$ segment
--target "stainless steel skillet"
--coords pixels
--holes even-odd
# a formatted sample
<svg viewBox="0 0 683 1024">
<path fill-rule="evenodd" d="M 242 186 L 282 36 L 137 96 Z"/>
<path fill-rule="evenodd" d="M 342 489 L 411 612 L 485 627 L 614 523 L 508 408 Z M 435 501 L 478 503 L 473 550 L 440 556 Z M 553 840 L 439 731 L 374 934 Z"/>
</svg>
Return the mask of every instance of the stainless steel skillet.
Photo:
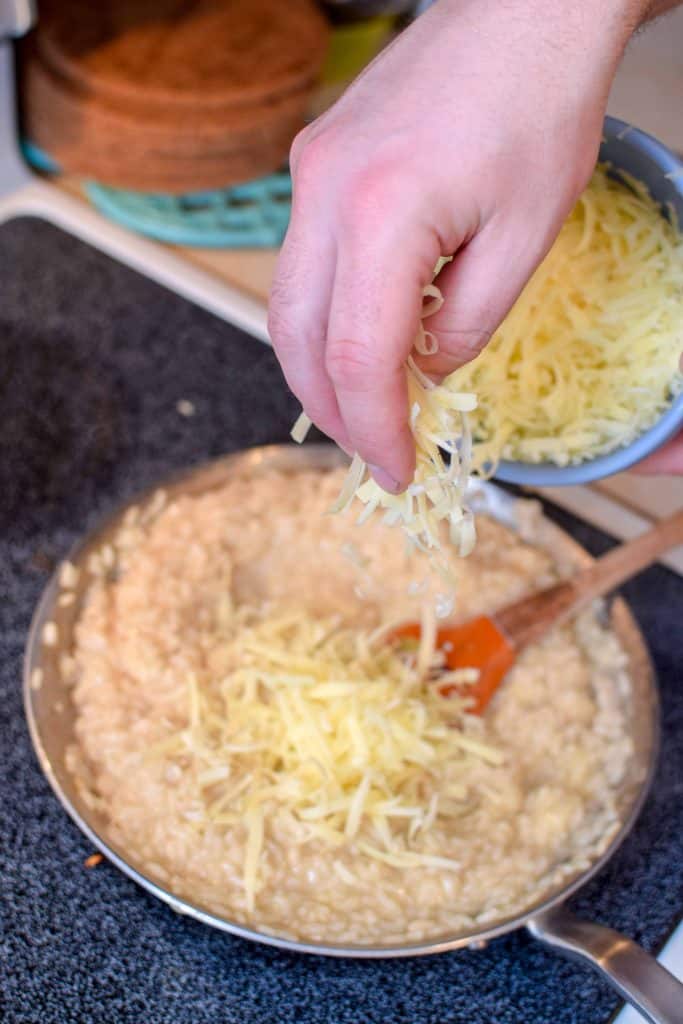
<svg viewBox="0 0 683 1024">
<path fill-rule="evenodd" d="M 523 926 L 536 938 L 566 955 L 587 961 L 653 1024 L 683 1024 L 683 986 L 632 941 L 602 926 L 576 919 L 564 906 L 566 898 L 598 872 L 630 831 L 645 799 L 653 775 L 659 740 L 659 713 L 656 683 L 643 639 L 623 600 L 614 601 L 610 611 L 612 624 L 628 656 L 632 688 L 628 710 L 634 753 L 617 797 L 622 824 L 602 856 L 559 888 L 546 893 L 521 914 L 494 922 L 469 933 L 444 934 L 429 942 L 387 946 L 316 945 L 266 934 L 220 916 L 169 891 L 158 877 L 109 837 L 106 817 L 86 804 L 66 766 L 66 752 L 74 737 L 75 715 L 69 689 L 60 672 L 60 658 L 69 651 L 80 604 L 88 583 L 88 558 L 111 538 L 125 512 L 124 507 L 76 546 L 68 558 L 81 570 L 74 603 L 64 607 L 58 603 L 60 584 L 56 574 L 47 585 L 33 618 L 26 652 L 24 676 L 25 707 L 33 743 L 43 771 L 66 811 L 97 847 L 124 872 L 177 911 L 244 938 L 296 951 L 342 957 L 378 958 L 423 955 L 470 947 L 481 948 L 491 939 Z M 259 474 L 275 468 L 289 473 L 307 468 L 324 470 L 340 464 L 342 456 L 332 447 L 308 445 L 259 448 L 220 459 L 175 477 L 162 485 L 169 498 L 182 494 L 198 494 L 219 486 L 234 475 Z M 512 527 L 518 526 L 520 503 L 491 484 L 477 484 L 472 494 L 472 505 Z M 590 556 L 558 527 L 543 518 L 536 541 L 552 550 L 554 557 L 579 566 L 590 561 Z M 51 647 L 42 642 L 43 626 L 50 620 L 58 624 L 58 642 Z M 151 491 L 131 502 L 138 505 L 155 500 Z"/>
</svg>

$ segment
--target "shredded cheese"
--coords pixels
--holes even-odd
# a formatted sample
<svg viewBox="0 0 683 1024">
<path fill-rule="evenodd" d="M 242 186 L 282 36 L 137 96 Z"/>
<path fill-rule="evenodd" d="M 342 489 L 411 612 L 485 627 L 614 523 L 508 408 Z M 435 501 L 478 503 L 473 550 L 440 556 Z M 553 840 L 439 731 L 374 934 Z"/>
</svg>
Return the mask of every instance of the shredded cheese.
<svg viewBox="0 0 683 1024">
<path fill-rule="evenodd" d="M 358 454 L 354 456 L 339 497 L 330 510 L 333 514 L 345 511 L 356 498 L 366 505 L 357 522 L 363 523 L 378 510 L 384 510 L 383 521 L 389 526 L 400 525 L 412 544 L 427 552 L 440 551 L 442 542 L 441 525 L 447 523 L 450 539 L 463 557 L 470 553 L 476 542 L 474 520 L 465 503 L 465 494 L 470 474 L 472 443 L 467 417 L 477 406 L 477 396 L 471 392 L 462 392 L 436 384 L 422 372 L 411 354 L 406 366 L 410 414 L 409 422 L 416 444 L 416 469 L 412 483 L 403 494 L 395 495 L 384 491 L 368 473 L 367 466 Z M 438 286 L 431 284 L 423 288 L 424 303 L 421 316 L 422 321 L 437 311 L 444 301 Z M 420 323 L 414 344 L 415 353 L 424 356 L 434 354 L 438 349 L 437 339 Z M 291 431 L 291 436 L 298 444 L 303 441 L 311 425 L 310 419 L 302 412 Z M 439 563 L 437 567 L 444 573 L 444 566 Z"/>
<path fill-rule="evenodd" d="M 290 433 L 291 438 L 297 443 L 301 444 L 305 439 L 312 425 L 312 422 L 305 412 L 302 412 L 297 419 Z"/>
<path fill-rule="evenodd" d="M 467 795 L 465 780 L 474 762 L 501 764 L 500 751 L 468 733 L 467 697 L 443 695 L 428 678 L 439 652 L 415 652 L 381 641 L 382 633 L 368 634 L 342 625 L 337 619 L 315 620 L 304 613 L 278 614 L 241 608 L 224 628 L 221 645 L 227 670 L 222 678 L 192 674 L 187 678 L 187 716 L 183 729 L 166 737 L 146 755 L 163 759 L 166 775 L 177 764 L 191 765 L 199 796 L 184 815 L 192 827 L 230 827 L 243 830 L 244 860 L 242 878 L 247 910 L 253 910 L 268 873 L 268 837 L 274 830 L 294 844 L 316 842 L 337 849 L 335 871 L 350 883 L 352 858 L 345 862 L 344 850 L 360 853 L 398 867 L 459 867 L 430 845 L 429 834 L 437 819 L 461 814 Z"/>
<path fill-rule="evenodd" d="M 678 363 L 683 347 L 683 239 L 640 184 L 615 181 L 601 166 L 566 221 L 555 244 L 492 339 L 479 356 L 447 378 L 444 385 L 450 392 L 473 391 L 480 401 L 469 417 L 475 439 L 473 458 L 474 468 L 491 474 L 501 458 L 566 465 L 597 457 L 629 443 L 656 421 L 683 385 Z"/>
<path fill-rule="evenodd" d="M 679 360 L 683 347 L 683 239 L 641 184 L 629 180 L 627 185 L 608 176 L 607 167 L 599 167 L 565 223 L 557 241 L 482 354 L 436 385 L 418 368 L 412 355 L 408 360 L 409 423 L 416 443 L 416 472 L 411 486 L 401 495 L 388 494 L 367 476 L 367 465 L 356 454 L 333 512 L 345 511 L 357 497 L 365 506 L 359 524 L 381 509 L 387 525 L 400 525 L 414 546 L 431 553 L 441 549 L 441 524 L 448 523 L 450 540 L 464 557 L 476 544 L 474 521 L 464 502 L 470 472 L 492 476 L 501 458 L 566 465 L 602 455 L 629 443 L 654 423 L 683 386 Z M 438 351 L 437 339 L 420 324 L 413 348 L 421 357 Z M 438 311 L 443 300 L 437 285 L 425 287 L 422 319 Z M 295 441 L 303 441 L 311 421 L 302 413 L 291 434 Z M 434 563 L 451 584 L 441 562 Z M 447 594 L 444 609 L 453 603 Z"/>
<path fill-rule="evenodd" d="M 332 511 L 344 511 L 355 495 L 366 507 L 360 518 L 360 523 L 378 508 L 384 510 L 384 521 L 388 526 L 400 525 L 411 542 L 423 551 L 439 551 L 442 545 L 441 524 L 448 524 L 449 538 L 463 557 L 470 553 L 474 546 L 476 538 L 473 518 L 465 503 L 465 495 L 470 473 L 472 445 L 467 415 L 476 408 L 477 400 L 473 393 L 457 392 L 435 384 L 423 374 L 410 356 L 407 367 L 408 389 L 410 408 L 410 426 L 416 443 L 416 468 L 413 482 L 403 494 L 394 495 L 384 491 L 371 477 L 364 479 L 366 466 L 361 462 L 356 468 L 357 475 L 362 470 L 361 480 L 347 501 L 344 491 Z M 355 482 L 352 465 L 348 481 Z M 436 350 L 423 347 L 423 352 Z"/>
</svg>

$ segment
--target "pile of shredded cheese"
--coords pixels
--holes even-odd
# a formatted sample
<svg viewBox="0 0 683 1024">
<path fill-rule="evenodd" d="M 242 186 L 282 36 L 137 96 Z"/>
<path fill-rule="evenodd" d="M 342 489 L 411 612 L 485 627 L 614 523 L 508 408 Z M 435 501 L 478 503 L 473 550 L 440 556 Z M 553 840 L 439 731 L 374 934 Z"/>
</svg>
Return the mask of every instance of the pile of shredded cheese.
<svg viewBox="0 0 683 1024">
<path fill-rule="evenodd" d="M 683 239 L 642 186 L 633 183 L 632 189 L 609 177 L 605 168 L 598 168 L 564 225 L 555 244 L 492 339 L 477 358 L 451 375 L 443 385 L 450 391 L 473 391 L 479 398 L 471 417 L 475 467 L 492 473 L 500 458 L 567 465 L 602 455 L 629 443 L 656 421 L 683 384 L 678 362 L 683 348 Z"/>
<path fill-rule="evenodd" d="M 455 862 L 441 856 L 429 836 L 436 820 L 460 815 L 466 805 L 465 778 L 474 762 L 502 763 L 501 753 L 479 739 L 467 713 L 468 698 L 442 695 L 430 679 L 437 663 L 433 624 L 426 623 L 419 650 L 403 651 L 385 642 L 383 633 L 369 634 L 343 626 L 338 620 L 316 620 L 302 612 L 272 614 L 242 608 L 236 612 L 222 642 L 222 656 L 228 668 L 222 676 L 189 677 L 187 726 L 147 754 L 190 764 L 201 795 L 201 807 L 195 814 L 198 828 L 210 824 L 245 829 L 243 881 L 249 910 L 267 879 L 267 841 L 272 829 L 296 845 L 316 841 L 342 852 L 344 847 L 395 867 L 431 867 L 458 870 Z M 440 682 L 468 683 L 468 669 L 440 674 Z M 336 873 L 351 874 L 339 853 L 333 862 Z"/>
<path fill-rule="evenodd" d="M 420 370 L 411 354 L 406 367 L 410 413 L 410 427 L 416 444 L 416 469 L 412 483 L 403 494 L 395 495 L 384 491 L 368 474 L 366 463 L 356 453 L 339 497 L 331 509 L 333 513 L 346 511 L 356 497 L 366 506 L 357 521 L 360 525 L 379 509 L 384 511 L 383 521 L 388 525 L 400 525 L 413 545 L 427 552 L 440 550 L 442 541 L 440 525 L 448 524 L 449 538 L 463 557 L 471 552 L 476 542 L 474 520 L 465 503 L 465 494 L 469 478 L 472 456 L 472 439 L 466 415 L 476 409 L 477 401 L 475 394 L 436 384 Z M 425 356 L 437 352 L 437 339 L 420 324 L 414 344 L 415 353 Z M 423 290 L 423 297 L 428 300 L 423 307 L 422 320 L 436 312 L 444 302 L 440 290 L 432 283 Z M 311 425 L 310 419 L 303 412 L 295 423 L 291 437 L 299 443 L 303 441 Z"/>
</svg>

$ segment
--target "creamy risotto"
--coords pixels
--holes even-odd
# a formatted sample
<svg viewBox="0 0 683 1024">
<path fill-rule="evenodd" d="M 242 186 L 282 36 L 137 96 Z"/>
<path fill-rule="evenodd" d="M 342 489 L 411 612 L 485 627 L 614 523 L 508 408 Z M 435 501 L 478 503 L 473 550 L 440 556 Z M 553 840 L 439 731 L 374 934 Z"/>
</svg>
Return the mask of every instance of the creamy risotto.
<svg viewBox="0 0 683 1024">
<path fill-rule="evenodd" d="M 618 828 L 617 791 L 632 755 L 627 727 L 629 683 L 620 645 L 591 610 L 525 651 L 482 717 L 469 713 L 465 684 L 449 708 L 429 677 L 418 687 L 406 680 L 399 654 L 380 653 L 382 680 L 367 680 L 366 645 L 384 623 L 420 616 L 420 603 L 436 594 L 420 554 L 408 554 L 394 531 L 369 523 L 356 530 L 352 516 L 325 516 L 340 488 L 343 472 L 238 476 L 216 490 L 129 512 L 113 547 L 103 550 L 79 620 L 72 662 L 77 742 L 68 754 L 84 796 L 107 816 L 111 836 L 139 867 L 173 892 L 222 916 L 280 935 L 327 943 L 389 944 L 467 931 L 525 909 L 546 891 L 590 865 Z M 456 620 L 493 610 L 558 577 L 550 555 L 489 518 L 479 518 L 477 547 L 469 559 L 451 559 L 457 583 Z M 347 676 L 316 677 L 315 645 L 322 665 L 342 656 L 354 637 L 356 664 L 366 666 L 356 695 Z M 260 718 L 250 720 L 245 694 L 258 703 Z M 278 623 L 271 642 L 262 642 L 267 624 Z M 301 621 L 317 626 L 302 643 Z M 276 665 L 278 650 L 287 651 L 288 664 Z"/>
</svg>

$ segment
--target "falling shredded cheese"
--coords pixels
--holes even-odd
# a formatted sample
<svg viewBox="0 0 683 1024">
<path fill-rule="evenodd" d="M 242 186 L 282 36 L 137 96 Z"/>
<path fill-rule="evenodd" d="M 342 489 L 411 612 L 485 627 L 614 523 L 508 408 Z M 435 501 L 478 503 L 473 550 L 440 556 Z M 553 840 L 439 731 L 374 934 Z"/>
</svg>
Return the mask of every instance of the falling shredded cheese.
<svg viewBox="0 0 683 1024">
<path fill-rule="evenodd" d="M 475 439 L 473 458 L 475 468 L 492 473 L 501 458 L 568 465 L 602 455 L 631 442 L 656 421 L 683 385 L 678 361 L 683 348 L 683 239 L 642 186 L 629 181 L 630 188 L 608 176 L 607 169 L 600 167 L 566 221 L 555 244 L 482 354 L 447 378 L 443 385 L 450 390 L 476 392 L 480 401 L 469 417 Z"/>
<path fill-rule="evenodd" d="M 503 755 L 468 731 L 468 698 L 456 695 L 445 697 L 428 677 L 440 657 L 431 644 L 431 658 L 376 639 L 381 637 L 346 627 L 337 619 L 315 620 L 305 613 L 277 614 L 240 608 L 226 628 L 222 649 L 227 670 L 221 678 L 188 676 L 187 717 L 183 730 L 166 737 L 148 756 L 164 758 L 167 775 L 175 763 L 190 764 L 202 799 L 184 815 L 192 827 L 231 826 L 244 831 L 244 859 L 242 877 L 247 909 L 252 911 L 268 875 L 268 837 L 275 831 L 296 845 L 315 841 L 338 850 L 335 871 L 348 883 L 354 878 L 343 851 L 358 852 L 398 867 L 458 869 L 457 863 L 442 857 L 428 836 L 436 821 L 461 814 L 468 791 L 463 782 L 475 762 L 501 764 Z"/>
<path fill-rule="evenodd" d="M 442 542 L 440 524 L 447 523 L 451 542 L 463 557 L 472 551 L 476 539 L 473 518 L 465 503 L 465 495 L 470 473 L 472 444 L 467 414 L 476 408 L 476 397 L 473 393 L 456 392 L 434 384 L 419 369 L 411 356 L 407 366 L 408 388 L 411 413 L 410 424 L 416 446 L 416 469 L 412 483 L 403 494 L 395 495 L 386 492 L 371 478 L 365 479 L 365 466 L 362 462 L 355 472 L 363 471 L 354 495 L 366 505 L 359 521 L 363 521 L 378 508 L 384 510 L 384 522 L 388 525 L 400 525 L 412 543 L 423 551 L 440 550 Z M 354 494 L 343 504 L 341 498 L 332 511 L 343 511 L 350 503 Z"/>
<path fill-rule="evenodd" d="M 312 425 L 312 422 L 305 412 L 302 412 L 297 419 L 290 433 L 291 438 L 297 443 L 301 444 L 305 439 Z"/>
<path fill-rule="evenodd" d="M 423 551 L 439 551 L 442 545 L 441 524 L 448 523 L 449 538 L 463 557 L 470 553 L 476 542 L 474 520 L 465 503 L 465 493 L 469 479 L 472 455 L 472 442 L 467 417 L 477 406 L 477 395 L 436 384 L 422 372 L 411 355 L 408 359 L 406 369 L 410 414 L 409 422 L 416 446 L 416 469 L 412 483 L 404 493 L 396 495 L 384 491 L 368 474 L 367 465 L 357 453 L 353 459 L 340 494 L 330 511 L 334 513 L 345 511 L 356 498 L 366 505 L 357 522 L 362 523 L 379 509 L 384 511 L 383 521 L 389 526 L 400 525 L 411 542 Z M 433 355 L 438 349 L 437 339 L 420 323 L 414 345 L 415 353 L 421 356 Z M 440 290 L 432 283 L 423 289 L 422 320 L 438 311 L 443 302 Z M 311 425 L 310 419 L 302 412 L 291 431 L 291 436 L 298 444 L 303 441 Z"/>
</svg>

